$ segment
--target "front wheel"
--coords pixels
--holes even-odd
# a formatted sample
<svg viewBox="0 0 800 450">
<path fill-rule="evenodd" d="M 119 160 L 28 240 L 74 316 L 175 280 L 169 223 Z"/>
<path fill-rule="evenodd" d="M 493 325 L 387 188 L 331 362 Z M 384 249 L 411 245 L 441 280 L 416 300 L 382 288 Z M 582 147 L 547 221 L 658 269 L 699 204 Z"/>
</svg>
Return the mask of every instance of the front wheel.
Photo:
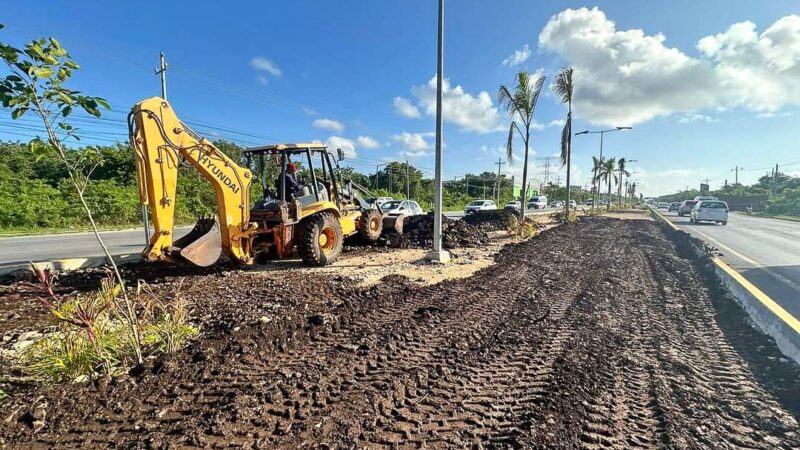
<svg viewBox="0 0 800 450">
<path fill-rule="evenodd" d="M 313 266 L 323 266 L 331 264 L 337 259 L 342 250 L 343 240 L 343 233 L 338 218 L 330 212 L 323 212 L 312 216 L 305 220 L 301 226 L 298 245 L 298 252 L 306 265 Z"/>
<path fill-rule="evenodd" d="M 383 221 L 380 213 L 374 209 L 369 209 L 371 210 L 364 211 L 361 216 L 357 227 L 359 234 L 364 241 L 369 243 L 373 243 L 377 241 L 382 233 Z"/>
<path fill-rule="evenodd" d="M 720 223 L 724 226 L 727 225 L 727 221 L 723 221 Z"/>
</svg>

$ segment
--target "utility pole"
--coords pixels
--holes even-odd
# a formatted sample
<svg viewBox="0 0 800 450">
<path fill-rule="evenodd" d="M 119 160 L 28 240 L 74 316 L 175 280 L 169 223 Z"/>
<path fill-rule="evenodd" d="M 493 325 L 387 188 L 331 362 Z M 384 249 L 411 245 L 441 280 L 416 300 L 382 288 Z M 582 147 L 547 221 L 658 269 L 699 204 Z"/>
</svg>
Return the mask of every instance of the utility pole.
<svg viewBox="0 0 800 450">
<path fill-rule="evenodd" d="M 496 182 L 496 200 L 499 204 L 500 196 L 500 181 L 501 167 L 506 163 L 502 161 L 502 158 L 498 158 L 498 162 L 496 163 L 495 163 L 498 167 L 497 177 Z M 485 199 L 485 194 L 484 197 Z"/>
<path fill-rule="evenodd" d="M 738 185 L 738 171 L 744 168 L 741 168 L 737 165 L 735 168 L 730 171 L 735 172 L 735 180 L 734 187 Z"/>
<path fill-rule="evenodd" d="M 406 161 L 406 188 L 407 186 L 406 193 L 406 200 L 410 199 L 410 188 L 409 169 L 409 163 L 407 159 Z"/>
<path fill-rule="evenodd" d="M 160 76 L 161 84 L 161 97 L 165 100 L 167 100 L 166 79 L 166 72 L 168 67 L 165 60 L 165 56 L 162 51 L 160 54 L 160 66 L 158 69 L 154 69 L 155 74 Z"/>
<path fill-rule="evenodd" d="M 160 76 L 161 88 L 161 97 L 165 100 L 167 100 L 166 82 L 166 74 L 167 66 L 163 52 L 160 52 L 160 66 L 158 69 L 154 69 L 155 75 Z M 145 244 L 149 246 L 150 236 L 149 217 L 146 205 L 142 205 L 141 210 L 145 234 Z"/>
<path fill-rule="evenodd" d="M 779 168 L 779 166 L 780 165 L 776 164 L 773 175 L 773 190 L 772 188 L 773 193 L 773 197 L 777 195 L 777 179 Z"/>
<path fill-rule="evenodd" d="M 485 177 L 481 177 L 482 184 L 483 190 L 483 196 L 482 198 L 486 199 L 486 182 Z"/>
</svg>

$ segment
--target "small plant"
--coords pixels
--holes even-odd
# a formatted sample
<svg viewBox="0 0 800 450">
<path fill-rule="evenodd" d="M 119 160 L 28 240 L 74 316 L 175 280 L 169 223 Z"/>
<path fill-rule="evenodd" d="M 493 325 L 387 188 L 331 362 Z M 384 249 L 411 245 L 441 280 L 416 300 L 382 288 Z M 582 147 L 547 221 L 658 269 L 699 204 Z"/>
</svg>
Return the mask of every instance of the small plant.
<svg viewBox="0 0 800 450">
<path fill-rule="evenodd" d="M 21 355 L 21 361 L 26 372 L 34 378 L 49 384 L 82 380 L 100 374 L 114 375 L 129 363 L 138 362 L 137 349 L 141 348 L 151 353 L 170 353 L 176 351 L 199 334 L 199 330 L 190 324 L 185 303 L 180 297 L 178 288 L 172 301 L 166 303 L 149 289 L 143 289 L 141 284 L 131 302 L 136 309 L 142 311 L 137 317 L 136 334 L 132 334 L 127 313 L 127 305 L 120 301 L 121 287 L 111 274 L 101 282 L 101 287 L 94 295 L 61 299 L 55 292 L 54 286 L 57 276 L 48 269 L 33 265 L 41 290 L 48 295 L 39 299 L 48 309 L 59 325 L 56 332 L 41 339 L 35 343 Z"/>
<path fill-rule="evenodd" d="M 508 228 L 508 233 L 522 239 L 529 239 L 536 235 L 538 231 L 536 225 L 535 219 L 527 218 L 522 222 L 517 216 L 512 216 Z"/>
<path fill-rule="evenodd" d="M 172 353 L 183 347 L 188 341 L 196 337 L 199 333 L 199 329 L 190 323 L 186 302 L 181 295 L 182 282 L 176 287 L 170 302 L 164 302 L 150 290 L 148 285 L 140 284 L 137 297 L 141 299 L 144 292 L 150 300 L 145 309 L 144 317 L 147 322 L 143 329 L 143 342 L 146 346 L 155 348 L 160 353 Z"/>
<path fill-rule="evenodd" d="M 577 216 L 576 211 L 572 210 L 567 214 L 562 210 L 555 212 L 552 216 L 555 221 L 559 223 L 573 223 L 577 221 Z"/>
</svg>

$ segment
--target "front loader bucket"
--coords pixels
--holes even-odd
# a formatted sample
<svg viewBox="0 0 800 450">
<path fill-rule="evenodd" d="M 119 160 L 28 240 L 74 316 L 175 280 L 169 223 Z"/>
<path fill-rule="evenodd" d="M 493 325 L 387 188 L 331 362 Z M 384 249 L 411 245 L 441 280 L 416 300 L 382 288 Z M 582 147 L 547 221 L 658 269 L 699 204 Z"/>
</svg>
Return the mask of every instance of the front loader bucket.
<svg viewBox="0 0 800 450">
<path fill-rule="evenodd" d="M 404 221 L 406 216 L 402 214 L 395 216 L 384 216 L 383 221 L 383 234 L 403 234 Z"/>
<path fill-rule="evenodd" d="M 219 226 L 214 218 L 201 218 L 190 232 L 186 235 L 174 242 L 175 247 L 178 247 L 181 257 L 198 266 L 203 267 L 207 267 L 213 264 L 218 260 L 222 253 L 222 248 L 220 231 Z"/>
</svg>

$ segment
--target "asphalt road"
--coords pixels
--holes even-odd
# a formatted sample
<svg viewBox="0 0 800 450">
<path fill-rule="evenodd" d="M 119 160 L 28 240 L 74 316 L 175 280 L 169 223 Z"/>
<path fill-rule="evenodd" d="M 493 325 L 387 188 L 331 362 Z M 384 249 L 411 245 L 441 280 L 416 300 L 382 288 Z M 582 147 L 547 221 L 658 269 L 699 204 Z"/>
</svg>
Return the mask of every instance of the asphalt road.
<svg viewBox="0 0 800 450">
<path fill-rule="evenodd" d="M 754 217 L 739 213 L 730 213 L 727 226 L 707 223 L 691 224 L 688 217 L 678 217 L 676 212 L 659 211 L 681 229 L 717 248 L 723 253 L 721 258 L 774 300 L 795 317 L 800 317 L 800 222 Z"/>
<path fill-rule="evenodd" d="M 10 268 L 18 268 L 26 266 L 29 261 L 41 261 L 102 256 L 103 252 L 92 233 L 88 232 L 60 234 L 0 238 L 0 270 Z M 128 230 L 102 232 L 101 234 L 113 256 L 139 254 L 145 246 L 145 241 L 143 228 Z M 176 238 L 180 237 L 189 231 L 192 227 L 180 227 L 175 230 Z M 444 213 L 448 217 L 454 219 L 463 218 L 463 211 Z M 555 209 L 548 208 L 541 210 L 533 210 L 529 214 L 546 213 L 551 212 Z"/>
</svg>

